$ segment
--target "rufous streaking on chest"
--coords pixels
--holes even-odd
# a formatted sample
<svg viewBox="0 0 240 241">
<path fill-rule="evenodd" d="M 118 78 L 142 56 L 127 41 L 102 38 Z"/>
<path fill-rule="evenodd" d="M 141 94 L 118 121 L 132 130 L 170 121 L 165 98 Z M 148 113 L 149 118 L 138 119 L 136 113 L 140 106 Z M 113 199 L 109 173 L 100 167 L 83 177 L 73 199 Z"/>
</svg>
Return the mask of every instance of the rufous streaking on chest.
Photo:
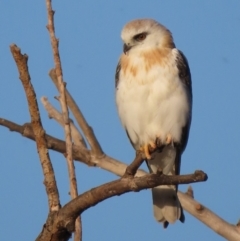
<svg viewBox="0 0 240 241">
<path fill-rule="evenodd" d="M 116 74 L 116 99 L 119 116 L 131 142 L 135 149 L 143 151 L 148 161 L 150 171 L 156 172 L 157 166 L 161 166 L 166 174 L 178 174 L 180 169 L 180 161 L 181 155 L 186 146 L 191 119 L 192 96 L 191 89 L 191 76 L 187 61 L 184 55 L 175 46 L 171 33 L 164 26 L 153 20 L 149 19 L 141 19 L 130 22 L 123 28 L 121 36 L 124 43 L 123 53 L 120 58 Z M 155 216 L 158 221 L 165 222 L 174 222 L 184 216 L 180 209 L 181 205 L 175 202 L 171 205 L 170 211 L 166 211 L 169 205 L 165 205 L 166 210 L 161 209 L 161 215 L 158 211 Z M 157 143 L 161 143 L 164 148 L 162 152 L 158 156 L 159 160 L 150 156 L 151 151 L 157 148 Z M 172 197 L 177 192 L 171 193 L 172 190 L 168 190 Z"/>
</svg>

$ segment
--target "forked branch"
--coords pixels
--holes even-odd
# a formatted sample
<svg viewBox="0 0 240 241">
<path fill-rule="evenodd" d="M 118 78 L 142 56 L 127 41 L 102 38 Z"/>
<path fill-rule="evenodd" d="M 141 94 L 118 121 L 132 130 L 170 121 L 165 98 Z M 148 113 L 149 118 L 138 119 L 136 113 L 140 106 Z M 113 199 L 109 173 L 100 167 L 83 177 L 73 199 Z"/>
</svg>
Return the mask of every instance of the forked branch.
<svg viewBox="0 0 240 241">
<path fill-rule="evenodd" d="M 176 184 L 184 184 L 202 181 L 205 181 L 207 178 L 206 174 L 201 171 L 196 171 L 195 173 L 190 175 L 176 176 L 169 176 L 161 174 L 148 174 L 141 177 L 135 177 L 128 175 L 115 181 L 110 182 L 100 186 L 92 189 L 80 195 L 76 198 L 72 200 L 64 206 L 54 218 L 53 226 L 50 229 L 54 231 L 50 234 L 54 237 L 59 237 L 63 231 L 65 235 L 70 234 L 74 231 L 74 224 L 76 217 L 81 214 L 89 208 L 109 198 L 114 196 L 118 196 L 128 192 L 135 191 L 135 192 L 140 191 L 144 189 L 151 188 L 159 185 Z M 42 241 L 43 239 L 39 238 L 44 236 L 46 239 L 46 235 L 49 231 L 49 227 L 43 229 L 42 233 L 36 241 Z M 68 240 L 68 236 L 64 236 L 66 238 L 61 240 Z M 139 161 L 138 156 L 134 161 Z"/>
<path fill-rule="evenodd" d="M 93 155 L 97 156 L 95 157 L 100 157 L 104 154 L 100 145 L 96 137 L 92 128 L 88 124 L 85 118 L 80 109 L 71 95 L 66 88 L 66 92 L 67 104 L 71 111 L 77 122 L 88 142 L 92 151 Z M 56 73 L 57 72 L 53 69 L 51 69 L 49 73 L 49 75 L 51 78 L 57 89 L 59 89 Z"/>
<path fill-rule="evenodd" d="M 233 225 L 228 223 L 219 217 L 213 212 L 196 201 L 189 194 L 185 194 L 179 191 L 178 192 L 178 196 L 184 210 L 185 210 L 197 218 L 202 222 L 208 226 L 218 234 L 231 241 L 236 241 L 240 240 L 240 230 L 239 226 Z M 127 166 L 123 163 L 111 157 L 106 155 L 100 159 L 92 156 L 89 150 L 83 150 L 73 146 L 73 155 L 74 159 L 90 166 L 96 166 L 113 173 L 119 176 L 123 176 L 126 170 Z M 8 120 L 0 118 L 0 125 L 4 126 L 8 128 L 12 131 L 17 132 L 30 139 L 35 140 L 31 125 L 26 123 L 22 126 Z M 64 141 L 60 140 L 49 135 L 46 135 L 46 137 L 48 148 L 56 151 L 61 153 L 65 153 L 66 149 Z M 148 174 L 142 170 L 138 170 L 135 176 L 137 177 L 141 177 Z M 220 226 L 216 225 L 220 222 Z M 208 217 L 212 217 L 209 220 Z M 201 207 L 200 209 L 197 207 Z M 67 232 L 69 235 L 71 234 Z"/>
</svg>

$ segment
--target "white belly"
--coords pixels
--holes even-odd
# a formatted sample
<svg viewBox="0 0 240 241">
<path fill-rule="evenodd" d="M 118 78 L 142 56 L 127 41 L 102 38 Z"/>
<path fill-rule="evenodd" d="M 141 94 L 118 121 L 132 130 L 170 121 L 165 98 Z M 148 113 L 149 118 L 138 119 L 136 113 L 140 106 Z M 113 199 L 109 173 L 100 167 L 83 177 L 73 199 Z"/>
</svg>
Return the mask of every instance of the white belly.
<svg viewBox="0 0 240 241">
<path fill-rule="evenodd" d="M 178 142 L 181 140 L 182 128 L 186 125 L 189 114 L 191 108 L 186 90 L 179 78 L 177 70 L 170 73 L 158 68 L 155 66 L 156 69 L 151 69 L 152 75 L 150 76 L 143 76 L 143 73 L 138 76 L 126 77 L 120 74 L 120 80 L 116 92 L 116 101 L 119 114 L 121 121 L 136 149 L 143 145 L 148 143 L 151 141 L 155 141 L 156 137 L 160 137 L 162 141 L 166 140 L 168 134 L 172 136 L 173 141 Z M 142 80 L 151 77 L 151 81 L 140 84 L 136 79 L 141 77 Z"/>
</svg>

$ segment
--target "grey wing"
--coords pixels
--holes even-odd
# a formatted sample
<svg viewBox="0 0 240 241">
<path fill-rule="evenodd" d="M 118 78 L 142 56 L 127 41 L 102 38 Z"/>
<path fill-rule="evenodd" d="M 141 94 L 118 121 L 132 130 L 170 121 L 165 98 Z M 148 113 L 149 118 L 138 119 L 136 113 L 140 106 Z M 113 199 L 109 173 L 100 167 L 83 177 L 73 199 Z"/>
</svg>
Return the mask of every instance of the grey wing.
<svg viewBox="0 0 240 241">
<path fill-rule="evenodd" d="M 115 77 L 115 89 L 117 90 L 118 85 L 120 80 L 120 77 L 121 65 L 119 61 L 118 64 L 116 68 Z M 130 141 L 133 147 L 134 147 L 134 144 L 130 138 L 130 137 L 126 129 L 125 130 Z"/>
<path fill-rule="evenodd" d="M 181 155 L 185 149 L 188 141 L 189 132 L 191 123 L 192 111 L 192 87 L 191 74 L 187 59 L 186 58 L 183 53 L 179 50 L 178 49 L 178 54 L 176 59 L 176 63 L 179 73 L 179 77 L 186 89 L 188 96 L 190 106 L 190 110 L 187 122 L 187 124 L 183 127 L 181 140 L 179 144 L 178 142 L 176 145 L 177 150 L 177 154 L 175 162 L 175 174 L 179 176 L 180 171 L 181 159 Z"/>
</svg>

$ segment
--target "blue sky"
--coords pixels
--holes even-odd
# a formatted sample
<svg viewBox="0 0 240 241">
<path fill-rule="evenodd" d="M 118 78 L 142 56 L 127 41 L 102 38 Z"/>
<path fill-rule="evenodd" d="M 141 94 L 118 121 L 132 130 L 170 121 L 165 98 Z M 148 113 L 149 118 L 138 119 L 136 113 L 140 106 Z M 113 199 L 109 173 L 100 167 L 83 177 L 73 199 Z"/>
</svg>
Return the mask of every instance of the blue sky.
<svg viewBox="0 0 240 241">
<path fill-rule="evenodd" d="M 114 71 L 123 46 L 119 35 L 124 24 L 133 19 L 146 17 L 153 18 L 165 25 L 172 31 L 177 47 L 182 50 L 188 59 L 192 74 L 194 103 L 193 108 L 193 118 L 189 142 L 182 159 L 181 173 L 186 174 L 198 169 L 204 170 L 210 178 L 206 183 L 194 184 L 195 198 L 229 222 L 235 224 L 240 219 L 240 184 L 239 180 L 240 160 L 239 144 L 240 140 L 240 79 L 240 0 L 220 1 L 193 1 L 189 0 L 179 1 L 140 0 L 124 1 L 95 1 L 54 1 L 56 33 L 59 39 L 64 78 L 67 82 L 67 86 L 82 110 L 89 123 L 93 127 L 102 147 L 107 154 L 128 163 L 133 159 L 134 153 L 117 116 L 114 98 Z M 0 2 L 0 57 L 1 63 L 0 116 L 21 124 L 30 121 L 26 99 L 18 75 L 16 67 L 9 50 L 9 44 L 16 43 L 29 57 L 29 65 L 32 82 L 37 93 L 43 124 L 48 133 L 60 138 L 64 136 L 63 130 L 54 121 L 49 119 L 40 102 L 40 96 L 47 96 L 52 103 L 58 107 L 57 101 L 52 98 L 58 94 L 48 76 L 48 71 L 54 66 L 48 33 L 45 27 L 47 23 L 45 1 L 9 0 Z M 0 158 L 1 162 L 0 175 L 0 220 L 1 226 L 0 235 L 3 240 L 34 240 L 40 231 L 46 219 L 48 209 L 41 168 L 34 142 L 0 127 Z M 184 225 L 179 222 L 165 230 L 154 220 L 152 213 L 151 192 L 147 190 L 139 193 L 131 193 L 110 199 L 90 209 L 83 214 L 83 240 L 152 240 L 210 240 L 215 241 L 224 240 L 200 222 L 186 213 L 186 221 Z M 116 176 L 103 170 L 87 167 L 80 163 L 76 163 L 79 191 L 82 192 L 108 181 L 115 180 Z M 62 205 L 69 200 L 66 162 L 63 156 L 57 153 L 50 152 L 58 183 Z M 179 190 L 185 191 L 188 186 L 182 185 Z"/>
</svg>

